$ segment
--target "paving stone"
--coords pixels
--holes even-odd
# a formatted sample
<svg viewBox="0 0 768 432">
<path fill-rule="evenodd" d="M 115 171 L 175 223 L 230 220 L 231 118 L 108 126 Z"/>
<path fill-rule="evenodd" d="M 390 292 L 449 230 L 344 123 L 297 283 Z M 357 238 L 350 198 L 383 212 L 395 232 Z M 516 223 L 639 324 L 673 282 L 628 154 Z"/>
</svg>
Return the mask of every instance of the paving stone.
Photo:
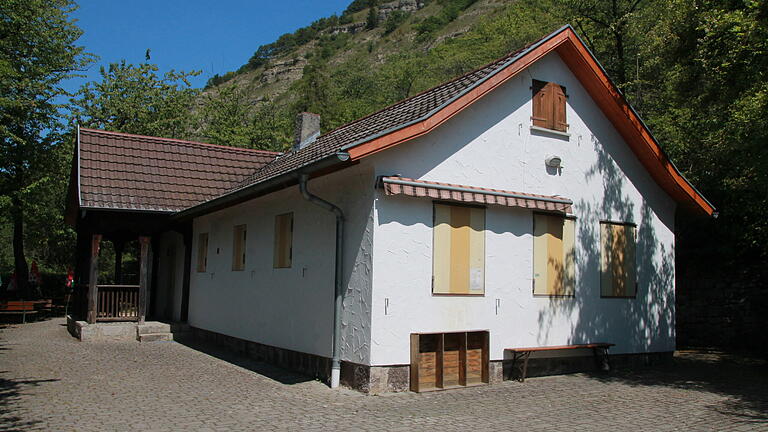
<svg viewBox="0 0 768 432">
<path fill-rule="evenodd" d="M 423 394 L 405 393 L 368 396 L 346 389 L 332 390 L 322 383 L 209 346 L 188 346 L 176 343 L 103 342 L 80 343 L 68 335 L 61 318 L 0 329 L 0 430 L 112 430 L 116 431 L 291 430 L 414 430 L 437 429 L 442 431 L 559 430 L 671 431 L 680 430 L 768 430 L 768 376 L 765 362 L 721 353 L 701 352 L 679 352 L 671 366 L 633 371 L 531 378 L 522 383 L 508 381 L 497 385 Z"/>
</svg>

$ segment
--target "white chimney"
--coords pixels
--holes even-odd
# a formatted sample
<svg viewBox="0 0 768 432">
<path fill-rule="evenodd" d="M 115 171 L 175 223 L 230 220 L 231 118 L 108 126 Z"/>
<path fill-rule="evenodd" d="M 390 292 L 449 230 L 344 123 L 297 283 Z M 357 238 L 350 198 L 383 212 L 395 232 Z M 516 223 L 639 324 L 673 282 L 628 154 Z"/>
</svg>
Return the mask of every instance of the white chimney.
<svg viewBox="0 0 768 432">
<path fill-rule="evenodd" d="M 320 116 L 321 115 L 307 112 L 297 114 L 295 128 L 295 135 L 293 147 L 293 150 L 296 151 L 306 146 L 315 140 L 320 134 Z"/>
</svg>

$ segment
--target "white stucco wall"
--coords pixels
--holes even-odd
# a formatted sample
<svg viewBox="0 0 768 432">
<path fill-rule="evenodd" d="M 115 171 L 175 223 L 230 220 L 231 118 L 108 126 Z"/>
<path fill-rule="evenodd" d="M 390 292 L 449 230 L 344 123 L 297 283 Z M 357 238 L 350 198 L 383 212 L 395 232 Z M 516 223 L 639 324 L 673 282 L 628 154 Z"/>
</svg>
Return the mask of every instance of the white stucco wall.
<svg viewBox="0 0 768 432">
<path fill-rule="evenodd" d="M 374 227 L 371 365 L 408 364 L 410 332 L 441 332 L 486 329 L 490 331 L 491 360 L 502 359 L 504 347 L 555 345 L 598 341 L 617 343 L 612 354 L 674 350 L 674 201 L 660 189 L 562 61 L 553 52 L 428 135 L 370 157 L 377 175 L 399 174 L 404 177 L 566 197 L 573 200 L 576 220 L 576 292 L 573 298 L 533 297 L 532 292 L 532 211 L 489 205 L 486 214 L 485 296 L 481 297 L 433 296 L 431 292 L 432 260 L 432 202 L 428 199 L 388 196 L 377 190 L 374 208 Z M 627 221 L 637 223 L 638 296 L 634 299 L 600 298 L 599 278 L 599 220 Z M 569 138 L 531 131 L 531 79 L 556 82 L 567 87 Z M 544 166 L 545 157 L 555 154 L 562 157 L 562 172 Z"/>
<path fill-rule="evenodd" d="M 177 232 L 166 232 L 161 235 L 158 249 L 152 252 L 159 254 L 158 259 L 157 277 L 156 282 L 157 286 L 152 288 L 156 291 L 155 304 L 151 306 L 155 316 L 174 321 L 181 321 L 181 303 L 184 269 L 184 255 L 185 251 L 183 237 Z"/>
<path fill-rule="evenodd" d="M 196 219 L 194 225 L 190 290 L 189 322 L 192 326 L 277 347 L 328 357 L 332 355 L 335 249 L 335 218 L 333 214 L 303 199 L 297 185 Z M 344 259 L 345 315 L 343 319 L 342 360 L 365 364 L 369 363 L 371 280 L 373 175 L 370 165 L 359 165 L 308 182 L 311 192 L 341 207 L 345 214 L 345 255 Z M 291 268 L 273 269 L 274 217 L 287 212 L 294 212 L 293 255 Z M 247 257 L 244 271 L 231 270 L 233 226 L 247 224 Z M 205 232 L 209 234 L 208 267 L 204 273 L 196 272 L 198 235 Z"/>
</svg>

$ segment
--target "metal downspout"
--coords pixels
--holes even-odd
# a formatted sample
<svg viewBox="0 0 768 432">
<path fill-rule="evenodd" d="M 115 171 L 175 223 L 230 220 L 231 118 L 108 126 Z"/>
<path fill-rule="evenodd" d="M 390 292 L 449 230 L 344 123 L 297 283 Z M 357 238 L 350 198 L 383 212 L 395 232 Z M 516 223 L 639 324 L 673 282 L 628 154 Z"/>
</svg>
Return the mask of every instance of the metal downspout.
<svg viewBox="0 0 768 432">
<path fill-rule="evenodd" d="M 301 174 L 299 178 L 299 183 L 301 194 L 307 200 L 335 214 L 336 218 L 335 281 L 334 325 L 333 334 L 333 354 L 331 368 L 331 377 L 330 388 L 336 388 L 339 386 L 340 376 L 340 347 L 342 312 L 343 305 L 342 300 L 343 256 L 343 238 L 344 216 L 343 211 L 337 206 L 321 198 L 310 193 L 307 188 L 308 174 Z"/>
</svg>

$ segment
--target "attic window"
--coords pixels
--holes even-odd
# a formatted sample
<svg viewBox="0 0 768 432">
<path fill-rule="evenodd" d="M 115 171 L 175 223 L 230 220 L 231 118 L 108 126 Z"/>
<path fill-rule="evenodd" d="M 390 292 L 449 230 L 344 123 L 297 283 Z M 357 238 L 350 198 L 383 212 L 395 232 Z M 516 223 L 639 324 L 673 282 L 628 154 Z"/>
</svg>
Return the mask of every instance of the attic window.
<svg viewBox="0 0 768 432">
<path fill-rule="evenodd" d="M 533 126 L 561 132 L 567 132 L 568 126 L 566 119 L 566 100 L 567 96 L 565 87 L 555 83 L 533 80 L 532 90 L 533 110 L 533 114 L 531 118 L 533 122 Z"/>
</svg>

